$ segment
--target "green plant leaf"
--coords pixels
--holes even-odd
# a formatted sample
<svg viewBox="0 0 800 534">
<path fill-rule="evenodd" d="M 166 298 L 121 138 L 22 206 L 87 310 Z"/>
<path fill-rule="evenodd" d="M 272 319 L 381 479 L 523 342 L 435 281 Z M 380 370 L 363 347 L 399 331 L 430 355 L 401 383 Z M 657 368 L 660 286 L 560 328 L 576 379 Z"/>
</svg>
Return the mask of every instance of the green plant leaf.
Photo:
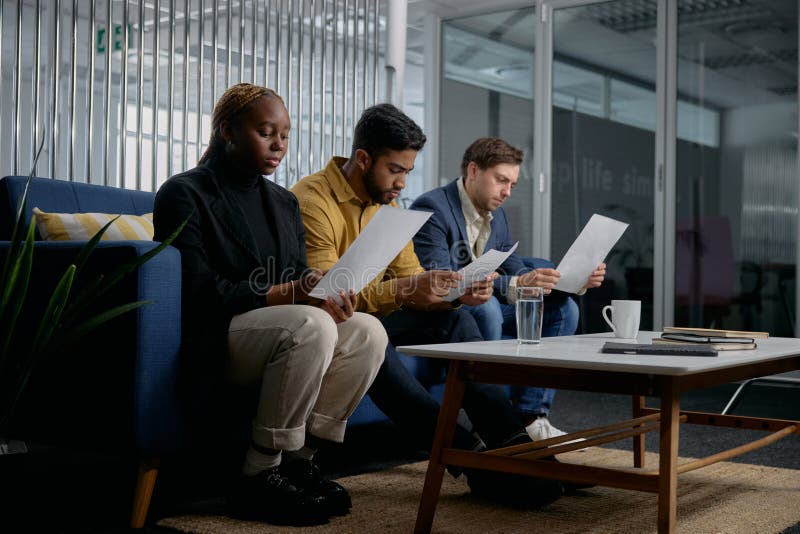
<svg viewBox="0 0 800 534">
<path fill-rule="evenodd" d="M 105 293 L 120 281 L 123 277 L 132 272 L 140 266 L 159 253 L 165 248 L 170 245 L 188 223 L 188 217 L 168 238 L 152 249 L 144 254 L 124 263 L 107 275 L 98 277 L 94 282 L 79 292 L 74 301 L 64 313 L 65 317 L 75 317 L 92 302 Z"/>
<path fill-rule="evenodd" d="M 77 269 L 76 265 L 72 264 L 67 269 L 57 285 L 50 299 L 46 310 L 41 318 L 39 326 L 33 339 L 33 344 L 31 350 L 33 354 L 39 353 L 43 348 L 47 346 L 52 335 L 60 321 L 66 302 L 69 297 L 72 285 Z"/>
<path fill-rule="evenodd" d="M 120 216 L 119 214 L 102 227 L 98 231 L 82 248 L 78 256 L 75 261 L 76 269 L 75 277 L 78 276 L 90 255 L 100 241 L 107 230 Z"/>
<path fill-rule="evenodd" d="M 139 301 L 117 306 L 99 313 L 81 322 L 80 316 L 84 309 L 117 284 L 123 277 L 132 272 L 171 244 L 188 223 L 189 217 L 164 241 L 146 253 L 120 265 L 107 276 L 101 276 L 72 298 L 72 288 L 76 278 L 113 220 L 108 223 L 89 240 L 79 253 L 74 264 L 70 265 L 59 281 L 38 326 L 30 349 L 15 350 L 14 360 L 8 359 L 15 323 L 24 305 L 30 281 L 35 234 L 35 222 L 32 218 L 24 243 L 20 230 L 24 222 L 28 195 L 34 171 L 31 171 L 19 205 L 11 245 L 3 264 L 0 294 L 0 345 L 0 391 L 9 391 L 10 405 L 0 406 L 0 428 L 8 420 L 26 387 L 32 371 L 43 357 L 54 354 L 58 349 L 74 343 L 105 323 L 121 315 L 147 305 L 153 301 Z M 36 157 L 41 153 L 42 143 Z"/>
<path fill-rule="evenodd" d="M 28 197 L 31 184 L 38 160 L 41 154 L 44 144 L 45 136 L 43 136 L 34 158 L 34 161 L 30 172 L 28 176 L 24 190 L 17 207 L 17 213 L 14 226 L 12 232 L 8 253 L 3 264 L 2 272 L 0 275 L 0 286 L 5 287 L 8 285 L 7 277 L 21 244 Z"/>
<path fill-rule="evenodd" d="M 0 317 L 0 347 L 3 360 L 0 360 L 0 369 L 1 369 L 9 349 L 18 317 L 25 303 L 31 274 L 35 232 L 35 222 L 31 221 L 23 246 L 9 273 L 8 284 L 3 290 L 2 299 L 2 313 Z"/>
<path fill-rule="evenodd" d="M 18 205 L 18 211 L 13 230 L 7 254 L 3 266 L 2 275 L 0 275 L 0 281 L 5 289 L 12 288 L 10 277 L 18 259 L 23 239 L 21 230 L 24 225 L 24 218 L 26 201 L 32 177 L 29 177 L 21 199 Z M 3 306 L 7 303 L 5 290 L 2 301 Z"/>
<path fill-rule="evenodd" d="M 22 235 L 19 229 L 24 223 L 24 219 L 18 216 L 15 222 L 7 253 L 3 263 L 2 274 L 0 274 L 0 282 L 4 288 L 9 286 L 9 282 L 8 278 L 13 267 L 12 266 L 18 256 L 22 240 Z M 26 189 L 23 195 L 23 199 L 20 203 L 19 213 L 24 213 L 24 208 L 25 204 L 24 199 L 27 195 L 27 184 Z"/>
<path fill-rule="evenodd" d="M 24 361 L 19 370 L 20 381 L 13 400 L 11 403 L 8 413 L 12 413 L 15 407 L 26 387 L 32 372 L 36 365 L 43 355 L 54 351 L 58 348 L 68 346 L 76 342 L 95 329 L 105 323 L 115 318 L 128 312 L 144 306 L 154 301 L 139 301 L 118 306 L 105 311 L 88 319 L 74 330 L 70 331 L 69 336 L 63 339 L 56 345 L 52 345 L 48 347 L 47 352 L 32 353 L 30 358 Z"/>
<path fill-rule="evenodd" d="M 75 327 L 69 330 L 67 337 L 61 338 L 57 344 L 58 347 L 70 345 L 105 323 L 127 312 L 140 308 L 153 302 L 152 300 L 147 300 L 143 301 L 138 301 L 117 306 L 91 317 Z"/>
</svg>

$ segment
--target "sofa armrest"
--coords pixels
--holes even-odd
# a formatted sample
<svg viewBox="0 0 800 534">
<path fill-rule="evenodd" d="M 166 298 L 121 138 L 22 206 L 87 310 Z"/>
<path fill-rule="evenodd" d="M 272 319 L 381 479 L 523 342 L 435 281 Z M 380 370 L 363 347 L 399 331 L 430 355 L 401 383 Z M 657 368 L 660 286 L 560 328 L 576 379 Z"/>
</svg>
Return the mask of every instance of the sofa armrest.
<svg viewBox="0 0 800 534">
<path fill-rule="evenodd" d="M 109 354 L 132 354 L 132 361 L 120 359 L 115 362 L 113 380 L 125 382 L 117 385 L 120 398 L 127 398 L 133 404 L 115 408 L 132 411 L 118 415 L 120 420 L 133 422 L 132 437 L 139 452 L 145 455 L 162 455 L 181 448 L 187 437 L 177 398 L 177 383 L 181 330 L 181 272 L 180 253 L 173 247 L 167 247 L 140 267 L 134 276 L 128 277 L 108 295 L 103 297 L 103 306 L 108 307 L 137 300 L 151 300 L 151 303 L 108 323 L 100 328 L 107 330 L 101 338 L 116 341 L 115 334 L 119 333 L 119 346 L 98 347 L 90 339 L 88 343 L 95 352 L 107 347 Z M 35 307 L 46 301 L 55 282 L 86 242 L 59 242 L 36 242 L 34 250 L 34 269 L 29 300 L 38 301 Z M 101 241 L 87 263 L 87 272 L 110 272 L 117 265 L 152 250 L 158 243 L 147 241 Z M 0 256 L 4 256 L 9 246 L 9 242 L 0 242 Z M 100 375 L 85 378 L 86 382 L 102 380 Z M 50 362 L 52 366 L 64 365 L 59 362 Z M 109 385 L 97 385 L 100 390 Z M 105 399 L 96 399 L 101 404 Z"/>
<path fill-rule="evenodd" d="M 136 444 L 141 453 L 159 456 L 176 450 L 185 445 L 188 433 L 180 414 L 181 406 L 177 396 L 178 367 L 181 338 L 181 260 L 179 251 L 170 245 L 139 268 L 137 275 L 137 300 L 150 300 L 154 302 L 136 310 L 137 327 L 136 332 L 137 350 L 134 374 L 134 423 Z M 155 247 L 157 243 L 134 241 L 125 245 L 135 248 L 138 257 Z"/>
</svg>

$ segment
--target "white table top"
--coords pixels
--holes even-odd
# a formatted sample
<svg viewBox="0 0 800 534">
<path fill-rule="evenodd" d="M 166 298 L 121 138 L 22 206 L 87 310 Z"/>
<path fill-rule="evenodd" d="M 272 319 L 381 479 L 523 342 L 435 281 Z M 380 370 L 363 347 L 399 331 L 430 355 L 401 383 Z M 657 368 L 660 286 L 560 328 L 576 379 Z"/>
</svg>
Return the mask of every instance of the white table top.
<svg viewBox="0 0 800 534">
<path fill-rule="evenodd" d="M 606 341 L 626 342 L 614 337 L 613 333 L 596 334 L 544 338 L 540 345 L 519 345 L 516 340 L 486 341 L 428 345 L 400 346 L 397 351 L 410 355 L 445 359 L 503 363 L 604 371 L 617 371 L 633 373 L 665 375 L 682 375 L 734 367 L 744 364 L 780 359 L 800 355 L 800 338 L 779 338 L 757 339 L 758 348 L 754 350 L 722 351 L 716 357 L 608 354 L 599 352 Z M 641 331 L 635 343 L 648 343 L 661 333 Z"/>
</svg>

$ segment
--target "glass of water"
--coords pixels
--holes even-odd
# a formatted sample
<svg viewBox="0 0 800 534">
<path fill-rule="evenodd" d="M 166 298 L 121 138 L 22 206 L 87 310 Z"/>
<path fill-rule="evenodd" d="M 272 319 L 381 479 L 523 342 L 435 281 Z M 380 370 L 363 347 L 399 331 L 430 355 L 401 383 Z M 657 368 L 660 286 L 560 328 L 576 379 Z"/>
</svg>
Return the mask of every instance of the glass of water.
<svg viewBox="0 0 800 534">
<path fill-rule="evenodd" d="M 541 342 L 543 315 L 543 289 L 538 287 L 516 287 L 516 312 L 518 339 L 518 344 L 537 344 Z"/>
</svg>

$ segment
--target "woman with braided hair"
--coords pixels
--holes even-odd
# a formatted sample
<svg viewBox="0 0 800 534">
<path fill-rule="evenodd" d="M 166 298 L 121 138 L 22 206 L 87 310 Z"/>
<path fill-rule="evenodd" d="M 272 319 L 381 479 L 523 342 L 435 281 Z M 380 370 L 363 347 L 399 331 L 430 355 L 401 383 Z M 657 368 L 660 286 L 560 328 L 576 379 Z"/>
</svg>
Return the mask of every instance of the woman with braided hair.
<svg viewBox="0 0 800 534">
<path fill-rule="evenodd" d="M 222 437 L 209 430 L 206 415 L 227 409 L 232 394 L 257 390 L 250 443 L 228 500 L 231 515 L 283 524 L 305 525 L 325 523 L 331 515 L 347 514 L 351 499 L 343 487 L 322 477 L 312 455 L 325 442 L 342 442 L 347 419 L 375 378 L 388 341 L 381 323 L 370 315 L 354 312 L 356 295 L 340 293 L 342 305 L 331 299 L 316 302 L 307 295 L 321 274 L 307 269 L 303 226 L 295 195 L 265 178 L 274 173 L 287 151 L 290 120 L 282 99 L 272 90 L 243 82 L 228 89 L 214 107 L 210 144 L 195 168 L 169 178 L 157 193 L 154 214 L 156 239 L 164 239 L 186 220 L 187 224 L 173 244 L 182 252 L 182 301 L 181 394 L 202 428 L 222 443 Z"/>
</svg>

